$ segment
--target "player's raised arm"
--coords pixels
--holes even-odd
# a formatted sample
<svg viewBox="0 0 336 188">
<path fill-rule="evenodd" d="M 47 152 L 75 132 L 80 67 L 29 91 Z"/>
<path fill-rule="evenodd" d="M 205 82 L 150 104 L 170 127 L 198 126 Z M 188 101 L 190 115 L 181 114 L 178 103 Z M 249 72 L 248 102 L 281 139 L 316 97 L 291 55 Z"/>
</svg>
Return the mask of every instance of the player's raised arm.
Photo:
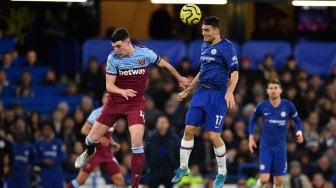
<svg viewBox="0 0 336 188">
<path fill-rule="evenodd" d="M 177 80 L 180 86 L 181 87 L 185 88 L 190 85 L 190 83 L 189 79 L 180 75 L 177 71 L 172 65 L 162 58 L 161 58 L 159 63 L 158 66 L 161 67 L 166 68 Z"/>
<path fill-rule="evenodd" d="M 200 73 L 200 71 L 195 77 L 190 85 L 184 90 L 178 94 L 178 101 L 183 101 L 184 98 L 187 97 L 191 90 L 195 88 L 197 85 L 199 79 Z"/>
</svg>

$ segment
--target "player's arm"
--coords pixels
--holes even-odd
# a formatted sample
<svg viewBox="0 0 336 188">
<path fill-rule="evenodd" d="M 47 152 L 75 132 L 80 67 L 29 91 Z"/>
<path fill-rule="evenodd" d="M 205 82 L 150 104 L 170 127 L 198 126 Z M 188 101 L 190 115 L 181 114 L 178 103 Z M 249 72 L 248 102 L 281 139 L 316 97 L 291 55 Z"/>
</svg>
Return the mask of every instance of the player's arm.
<svg viewBox="0 0 336 188">
<path fill-rule="evenodd" d="M 121 95 L 123 97 L 127 100 L 130 98 L 128 97 L 132 97 L 136 96 L 136 91 L 132 89 L 122 89 L 115 85 L 116 79 L 116 75 L 110 74 L 106 74 L 106 88 L 108 92 Z"/>
<path fill-rule="evenodd" d="M 294 104 L 291 103 L 290 106 L 292 117 L 293 121 L 294 120 L 296 127 L 296 139 L 298 143 L 302 143 L 304 139 L 303 138 L 303 129 L 302 122 L 294 105 Z"/>
<path fill-rule="evenodd" d="M 249 123 L 249 130 L 248 128 L 249 134 L 249 151 L 252 153 L 254 153 L 254 148 L 257 148 L 257 146 L 255 142 L 254 136 L 254 132 L 256 121 L 257 123 L 259 109 L 258 105 L 255 110 L 255 111 L 252 116 Z"/>
<path fill-rule="evenodd" d="M 161 67 L 165 68 L 175 77 L 178 82 L 181 88 L 182 87 L 184 88 L 190 85 L 190 80 L 189 82 L 188 78 L 181 76 L 177 71 L 172 65 L 162 58 L 161 58 L 159 63 L 158 66 Z"/>
<path fill-rule="evenodd" d="M 199 78 L 200 74 L 200 71 L 195 77 L 189 86 L 184 90 L 178 94 L 178 101 L 183 101 L 184 98 L 186 98 L 192 89 L 196 88 Z"/>
<path fill-rule="evenodd" d="M 239 76 L 239 74 L 237 70 L 231 73 L 231 76 L 229 81 L 228 88 L 225 95 L 225 98 L 227 102 L 227 105 L 230 109 L 231 108 L 235 107 L 235 102 L 233 94 L 234 91 L 238 82 Z"/>
</svg>

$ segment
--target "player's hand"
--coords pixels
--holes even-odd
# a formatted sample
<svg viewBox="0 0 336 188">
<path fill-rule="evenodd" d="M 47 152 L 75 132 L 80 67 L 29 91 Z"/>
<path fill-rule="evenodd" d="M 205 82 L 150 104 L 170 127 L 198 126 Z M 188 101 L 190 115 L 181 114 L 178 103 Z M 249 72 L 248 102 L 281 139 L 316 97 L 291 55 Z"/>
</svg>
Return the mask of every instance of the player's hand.
<svg viewBox="0 0 336 188">
<path fill-rule="evenodd" d="M 132 89 L 121 89 L 120 94 L 120 95 L 126 99 L 127 100 L 129 100 L 130 97 L 135 97 L 137 92 L 138 91 L 136 91 Z"/>
<path fill-rule="evenodd" d="M 296 133 L 296 139 L 297 143 L 301 144 L 302 142 L 303 144 L 304 138 L 303 140 L 303 136 L 301 132 L 297 132 L 299 133 Z"/>
<path fill-rule="evenodd" d="M 234 106 L 236 105 L 235 102 L 234 98 L 233 93 L 227 92 L 225 96 L 225 99 L 227 103 L 227 107 L 230 108 L 236 107 Z"/>
<path fill-rule="evenodd" d="M 114 152 L 118 152 L 119 151 L 121 146 L 119 146 L 121 145 L 116 142 L 112 141 L 111 146 Z"/>
<path fill-rule="evenodd" d="M 182 76 L 178 81 L 179 82 L 179 86 L 185 89 L 187 88 L 185 87 L 188 87 L 191 83 L 189 79 L 185 77 Z"/>
<path fill-rule="evenodd" d="M 185 90 L 183 91 L 179 93 L 178 92 L 177 100 L 181 102 L 182 100 L 183 102 L 183 98 L 184 99 L 188 96 L 189 92 L 189 90 Z"/>
<path fill-rule="evenodd" d="M 249 138 L 249 145 L 248 143 L 249 151 L 252 153 L 254 153 L 254 148 L 257 148 L 257 146 L 255 142 L 254 137 L 251 135 Z"/>
<path fill-rule="evenodd" d="M 50 166 L 54 164 L 54 160 L 50 159 L 45 159 L 44 162 L 45 165 Z"/>
<path fill-rule="evenodd" d="M 110 140 L 105 137 L 100 137 L 102 138 L 98 141 L 104 146 L 109 146 L 110 144 Z"/>
</svg>

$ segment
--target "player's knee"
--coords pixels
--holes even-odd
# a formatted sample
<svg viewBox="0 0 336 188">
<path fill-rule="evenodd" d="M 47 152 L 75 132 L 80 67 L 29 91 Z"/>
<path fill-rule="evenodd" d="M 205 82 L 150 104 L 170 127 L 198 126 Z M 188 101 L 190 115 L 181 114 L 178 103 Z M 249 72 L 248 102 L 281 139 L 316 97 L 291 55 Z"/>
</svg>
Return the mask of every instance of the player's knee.
<svg viewBox="0 0 336 188">
<path fill-rule="evenodd" d="M 184 135 L 185 139 L 190 140 L 194 137 L 195 132 L 195 128 L 193 127 L 186 127 L 184 131 Z"/>
<path fill-rule="evenodd" d="M 269 182 L 269 177 L 260 177 L 260 180 L 261 184 L 265 185 L 266 184 Z"/>
<path fill-rule="evenodd" d="M 113 183 L 118 186 L 124 186 L 125 185 L 125 181 L 122 175 L 123 174 L 117 174 L 113 176 L 112 175 L 112 179 L 111 177 Z"/>
<path fill-rule="evenodd" d="M 277 187 L 281 187 L 283 183 L 283 177 L 275 177 L 274 179 L 274 183 Z"/>
</svg>

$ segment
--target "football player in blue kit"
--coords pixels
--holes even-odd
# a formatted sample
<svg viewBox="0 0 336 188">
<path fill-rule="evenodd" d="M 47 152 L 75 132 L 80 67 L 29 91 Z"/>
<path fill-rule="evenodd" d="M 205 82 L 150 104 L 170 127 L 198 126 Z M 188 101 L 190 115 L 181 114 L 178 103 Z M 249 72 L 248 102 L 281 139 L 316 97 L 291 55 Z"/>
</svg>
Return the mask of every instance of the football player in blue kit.
<svg viewBox="0 0 336 188">
<path fill-rule="evenodd" d="M 194 88 L 196 88 L 185 120 L 186 125 L 180 148 L 180 166 L 172 180 L 173 183 L 179 182 L 183 176 L 188 174 L 188 162 L 194 143 L 194 135 L 197 130 L 202 127 L 209 132 L 209 137 L 214 149 L 218 166 L 218 173 L 214 182 L 213 188 L 222 188 L 224 183 L 227 172 L 226 165 L 226 148 L 221 136 L 224 119 L 228 108 L 234 107 L 235 103 L 233 95 L 238 79 L 238 62 L 233 43 L 226 39 L 220 37 L 220 20 L 216 17 L 212 16 L 204 19 L 202 26 L 202 34 L 205 42 L 201 45 L 200 64 L 200 71 L 195 78 L 190 86 L 178 95 L 178 100 L 182 101 L 189 93 Z"/>
<path fill-rule="evenodd" d="M 269 181 L 271 172 L 274 176 L 274 188 L 281 188 L 283 183 L 283 177 L 286 173 L 287 169 L 287 152 L 286 148 L 287 140 L 287 124 L 289 117 L 294 120 L 296 127 L 296 139 L 298 143 L 303 143 L 302 128 L 302 123 L 299 117 L 296 109 L 292 102 L 281 98 L 282 89 L 280 81 L 275 79 L 269 82 L 267 86 L 267 91 L 268 99 L 261 102 L 257 105 L 249 124 L 249 149 L 252 154 L 257 146 L 254 139 L 254 128 L 259 116 L 262 120 L 262 135 L 260 143 L 259 160 L 259 166 L 261 174 L 256 187 L 264 187 Z"/>
</svg>

